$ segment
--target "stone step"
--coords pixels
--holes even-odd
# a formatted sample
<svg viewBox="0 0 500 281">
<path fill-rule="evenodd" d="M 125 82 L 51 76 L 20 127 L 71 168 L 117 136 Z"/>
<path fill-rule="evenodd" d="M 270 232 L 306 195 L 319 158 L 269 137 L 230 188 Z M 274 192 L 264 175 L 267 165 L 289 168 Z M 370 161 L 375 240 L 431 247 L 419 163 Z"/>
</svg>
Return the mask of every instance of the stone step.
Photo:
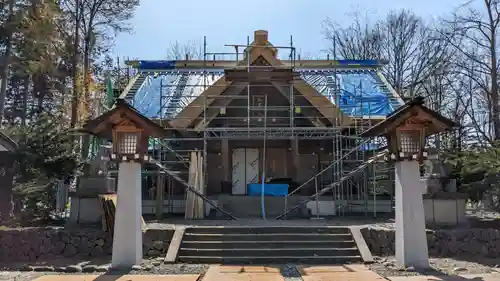
<svg viewBox="0 0 500 281">
<path fill-rule="evenodd" d="M 331 248 L 349 248 L 356 247 L 356 244 L 354 240 L 340 241 L 314 241 L 310 240 L 294 241 L 288 241 L 284 240 L 278 241 L 264 241 L 255 240 L 251 241 L 182 241 L 182 247 L 186 248 L 209 249 L 216 249 L 214 248 L 223 249 L 252 249 L 261 247 L 264 248 Z"/>
<path fill-rule="evenodd" d="M 256 241 L 302 241 L 306 240 L 319 241 L 348 241 L 352 240 L 351 234 L 335 234 L 301 233 L 282 233 L 278 234 L 274 233 L 252 234 L 250 233 L 246 234 L 224 233 L 212 233 L 208 234 L 198 233 L 184 233 L 183 241 Z"/>
<path fill-rule="evenodd" d="M 183 237 L 178 254 L 178 261 L 183 262 L 212 263 L 275 263 L 286 262 L 319 263 L 327 264 L 332 263 L 358 262 L 362 261 L 359 250 L 348 227 L 338 227 L 316 226 L 309 227 L 295 226 L 264 226 L 260 227 L 254 226 L 233 226 L 227 227 L 201 226 L 187 228 Z"/>
<path fill-rule="evenodd" d="M 179 256 L 179 261 L 187 263 L 207 263 L 205 264 L 213 263 L 236 264 L 282 264 L 291 262 L 303 264 L 343 264 L 347 263 L 360 262 L 362 261 L 361 256 L 357 255 L 353 256 L 277 256 L 272 256 L 223 256 Z"/>
<path fill-rule="evenodd" d="M 245 226 L 239 227 L 231 226 L 233 227 L 205 227 L 201 226 L 188 229 L 186 233 L 195 234 L 222 234 L 226 233 L 237 234 L 301 234 L 350 234 L 349 228 L 344 227 L 328 227 L 294 226 L 283 226 L 249 227 Z"/>
<path fill-rule="evenodd" d="M 218 248 L 210 249 L 186 248 L 180 247 L 179 256 L 219 256 L 223 257 L 230 256 L 236 256 L 240 257 L 251 256 L 258 257 L 262 256 L 267 257 L 271 255 L 278 256 L 298 257 L 305 256 L 355 256 L 359 254 L 357 247 L 349 248 L 297 248 L 293 247 L 289 248 L 265 248 L 261 247 L 249 248 L 242 248 L 222 249 Z"/>
</svg>

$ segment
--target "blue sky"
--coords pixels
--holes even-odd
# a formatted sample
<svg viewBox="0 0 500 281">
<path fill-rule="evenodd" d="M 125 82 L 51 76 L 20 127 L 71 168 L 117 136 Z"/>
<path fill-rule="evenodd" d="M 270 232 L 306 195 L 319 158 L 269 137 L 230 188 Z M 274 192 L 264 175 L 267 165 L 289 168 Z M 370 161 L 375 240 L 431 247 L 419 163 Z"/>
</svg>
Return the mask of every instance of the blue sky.
<svg viewBox="0 0 500 281">
<path fill-rule="evenodd" d="M 256 0 L 245 1 L 225 0 L 186 0 L 182 1 L 174 0 L 141 0 L 141 4 L 132 22 L 134 29 L 131 34 L 120 34 L 116 40 L 115 55 L 122 58 L 157 59 L 165 59 L 169 44 L 176 41 L 181 42 L 194 41 L 202 44 L 203 36 L 207 36 L 207 47 L 209 52 L 229 52 L 234 50 L 223 45 L 226 44 L 246 44 L 247 35 L 253 37 L 253 31 L 259 29 L 269 30 L 269 41 L 275 45 L 289 45 L 290 35 L 293 35 L 294 46 L 303 54 L 317 55 L 328 46 L 322 33 L 322 23 L 328 16 L 339 23 L 347 24 L 353 20 L 348 14 L 354 11 L 360 11 L 369 15 L 372 21 L 384 17 L 390 10 L 409 9 L 427 19 L 434 19 L 447 15 L 457 7 L 464 3 L 464 0 L 347 0 Z"/>
</svg>

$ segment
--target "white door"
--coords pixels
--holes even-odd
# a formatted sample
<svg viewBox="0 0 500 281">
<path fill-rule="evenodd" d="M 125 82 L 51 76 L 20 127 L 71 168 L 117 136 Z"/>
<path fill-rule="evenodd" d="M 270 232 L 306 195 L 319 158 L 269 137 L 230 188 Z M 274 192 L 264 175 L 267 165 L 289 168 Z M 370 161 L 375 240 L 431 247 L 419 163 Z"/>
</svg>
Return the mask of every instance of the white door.
<svg viewBox="0 0 500 281">
<path fill-rule="evenodd" d="M 239 195 L 246 194 L 246 176 L 245 149 L 234 149 L 232 152 L 232 194 Z"/>
<path fill-rule="evenodd" d="M 242 195 L 247 193 L 247 184 L 252 183 L 259 183 L 259 149 L 246 149 L 242 148 L 240 149 L 234 149 L 232 152 L 232 194 L 237 195 Z"/>
<path fill-rule="evenodd" d="M 259 181 L 259 150 L 257 149 L 246 149 L 246 180 L 246 184 L 254 183 L 258 183 Z"/>
</svg>

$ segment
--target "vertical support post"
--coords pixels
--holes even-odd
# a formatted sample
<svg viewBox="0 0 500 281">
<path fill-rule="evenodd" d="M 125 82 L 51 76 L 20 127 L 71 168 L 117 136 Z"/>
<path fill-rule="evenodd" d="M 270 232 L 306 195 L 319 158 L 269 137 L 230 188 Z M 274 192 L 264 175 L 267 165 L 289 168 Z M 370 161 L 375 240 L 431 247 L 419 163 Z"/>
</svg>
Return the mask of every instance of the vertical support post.
<svg viewBox="0 0 500 281">
<path fill-rule="evenodd" d="M 247 85 L 247 135 L 249 138 L 250 130 L 250 124 L 251 112 L 250 87 L 250 82 L 248 82 Z M 251 49 L 247 49 L 250 51 L 247 51 L 247 70 L 248 74 L 250 72 L 251 62 L 251 53 L 252 55 Z M 247 38 L 247 46 L 250 45 L 250 39 L 248 35 Z"/>
<path fill-rule="evenodd" d="M 221 138 L 221 153 L 222 159 L 223 177 L 224 181 L 228 182 L 229 180 L 230 170 L 229 165 L 230 167 L 229 154 L 229 142 L 227 138 L 223 138 L 222 140 Z"/>
<path fill-rule="evenodd" d="M 174 211 L 174 202 L 175 202 L 173 197 L 174 193 L 174 181 L 172 177 L 170 176 L 168 176 L 168 198 L 169 212 L 171 215 Z"/>
<path fill-rule="evenodd" d="M 112 267 L 117 268 L 124 268 L 131 267 L 140 263 L 142 259 L 142 231 L 141 226 L 142 222 L 141 171 L 141 164 L 134 162 L 123 162 L 119 164 L 118 181 L 117 196 L 112 253 Z"/>
<path fill-rule="evenodd" d="M 206 96 L 204 99 L 203 120 L 203 124 L 205 124 L 206 128 L 204 129 L 203 136 L 203 150 L 201 162 L 200 160 L 199 163 L 200 166 L 196 172 L 200 171 L 202 173 L 199 176 L 202 180 L 199 182 L 201 186 L 200 186 L 198 191 L 203 191 L 203 194 L 207 194 L 206 185 L 208 181 L 208 139 L 207 141 L 208 134 L 207 130 L 208 126 L 207 121 L 207 117 L 206 115 L 208 106 Z M 205 204 L 202 200 L 201 204 L 203 204 L 203 210 L 204 208 L 204 204 Z M 198 198 L 195 199 L 198 201 Z"/>
<path fill-rule="evenodd" d="M 157 176 L 156 197 L 156 219 L 160 221 L 163 217 L 164 202 L 165 184 L 165 175 L 163 172 L 159 172 Z"/>
<path fill-rule="evenodd" d="M 203 90 L 206 90 L 207 86 L 207 73 L 206 69 L 207 55 L 207 40 L 205 35 L 203 38 L 203 63 L 204 67 L 203 72 Z"/>
<path fill-rule="evenodd" d="M 265 206 L 265 198 L 264 194 L 265 188 L 266 166 L 266 151 L 267 123 L 267 93 L 264 97 L 265 101 L 264 102 L 264 130 L 263 147 L 262 156 L 263 154 L 262 161 L 262 171 L 261 194 L 261 203 L 262 217 L 265 221 L 266 219 Z"/>
<path fill-rule="evenodd" d="M 299 159 L 300 161 L 299 148 L 299 140 L 298 138 L 295 138 L 291 139 L 291 148 L 293 163 L 295 174 L 296 176 L 295 181 L 298 181 L 299 180 L 298 175 L 300 168 Z"/>
<path fill-rule="evenodd" d="M 316 205 L 316 218 L 319 219 L 319 203 L 318 186 L 318 180 L 317 175 L 314 180 L 315 188 Z"/>
<path fill-rule="evenodd" d="M 418 161 L 400 161 L 395 163 L 395 190 L 396 196 L 395 200 L 396 204 L 396 261 L 397 265 L 402 267 L 413 266 L 416 268 L 429 268 L 427 238 L 425 224 L 425 217 L 423 203 L 423 191 L 422 184 L 420 180 L 419 165 Z"/>
<path fill-rule="evenodd" d="M 372 185 L 373 191 L 373 217 L 376 218 L 376 207 L 377 201 L 376 203 L 377 194 L 376 183 L 374 180 Z"/>
</svg>

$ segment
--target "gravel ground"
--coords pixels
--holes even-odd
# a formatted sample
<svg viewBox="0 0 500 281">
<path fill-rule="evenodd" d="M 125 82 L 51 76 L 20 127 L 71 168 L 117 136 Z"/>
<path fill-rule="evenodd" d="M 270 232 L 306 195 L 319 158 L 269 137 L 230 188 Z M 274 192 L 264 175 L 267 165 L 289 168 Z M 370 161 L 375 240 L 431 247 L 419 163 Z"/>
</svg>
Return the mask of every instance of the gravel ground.
<svg viewBox="0 0 500 281">
<path fill-rule="evenodd" d="M 116 273 L 131 274 L 154 274 L 158 275 L 173 274 L 204 274 L 208 269 L 210 265 L 198 264 L 180 264 L 152 266 L 150 262 L 144 262 L 142 270 L 135 270 L 128 272 L 118 272 Z M 62 274 L 66 275 L 77 274 L 103 274 L 101 273 L 80 273 L 52 272 L 38 272 L 32 271 L 28 272 L 22 271 L 0 271 L 0 281 L 31 281 L 41 276 L 49 274 Z M 291 264 L 280 265 L 282 275 L 285 281 L 301 281 L 303 280 L 295 265 Z M 92 265 L 98 266 L 94 262 Z"/>
<path fill-rule="evenodd" d="M 187 221 L 183 219 L 170 219 L 167 221 L 148 221 L 147 227 L 151 229 L 174 229 L 178 227 L 212 226 L 216 227 L 221 226 L 246 227 L 251 226 L 312 226 L 310 227 L 319 226 L 369 226 L 367 225 L 375 226 L 380 226 L 382 227 L 387 226 L 391 227 L 394 220 L 390 218 L 385 218 L 371 219 L 360 217 L 324 217 L 320 220 L 306 219 L 280 220 L 263 220 L 259 218 L 255 219 L 225 220 L 211 220 L 207 219 L 203 220 L 193 220 Z"/>
<path fill-rule="evenodd" d="M 431 269 L 424 271 L 419 271 L 412 268 L 402 269 L 396 267 L 394 257 L 376 257 L 376 262 L 370 265 L 369 268 L 383 277 L 396 276 L 435 275 L 439 276 L 448 275 L 480 274 L 489 273 L 498 273 L 500 269 L 496 267 L 494 260 L 471 262 L 448 258 L 430 258 Z M 210 265 L 202 264 L 165 264 L 161 263 L 157 260 L 145 260 L 140 268 L 127 272 L 115 272 L 119 274 L 155 274 L 159 275 L 170 274 L 204 274 L 208 269 Z M 62 272 L 57 272 L 64 267 L 38 265 L 31 268 L 33 271 L 0 271 L 0 281 L 29 281 L 46 274 L 86 274 L 81 272 L 74 273 Z M 287 264 L 283 265 L 279 265 L 282 275 L 286 281 L 301 281 L 303 280 L 297 268 L 294 264 Z M 78 266 L 84 271 L 100 267 L 106 267 L 110 264 L 95 261 L 83 263 L 73 265 Z M 52 268 L 53 271 L 35 272 L 42 269 Z M 91 274 L 103 274 L 95 272 Z"/>
<path fill-rule="evenodd" d="M 431 268 L 425 271 L 416 270 L 411 267 L 406 269 L 398 268 L 395 264 L 395 257 L 375 257 L 376 262 L 370 265 L 370 269 L 382 276 L 386 277 L 391 276 L 404 276 L 427 275 L 433 274 L 436 275 L 456 275 L 473 274 L 496 273 L 500 272 L 500 268 L 497 268 L 498 261 L 490 260 L 479 260 L 476 262 L 467 261 L 450 258 L 430 258 L 430 262 Z"/>
<path fill-rule="evenodd" d="M 141 266 L 136 266 L 130 271 L 125 272 L 121 271 L 114 271 L 109 269 L 110 266 L 109 259 L 78 260 L 62 259 L 42 262 L 28 266 L 24 263 L 8 264 L 0 264 L 0 281 L 8 280 L 11 281 L 29 281 L 43 275 L 52 274 L 61 274 L 65 275 L 78 274 L 102 274 L 105 272 L 121 274 L 161 275 L 174 274 L 204 274 L 208 269 L 210 265 L 204 264 L 164 264 L 162 257 L 157 259 L 151 259 L 143 260 Z"/>
</svg>

